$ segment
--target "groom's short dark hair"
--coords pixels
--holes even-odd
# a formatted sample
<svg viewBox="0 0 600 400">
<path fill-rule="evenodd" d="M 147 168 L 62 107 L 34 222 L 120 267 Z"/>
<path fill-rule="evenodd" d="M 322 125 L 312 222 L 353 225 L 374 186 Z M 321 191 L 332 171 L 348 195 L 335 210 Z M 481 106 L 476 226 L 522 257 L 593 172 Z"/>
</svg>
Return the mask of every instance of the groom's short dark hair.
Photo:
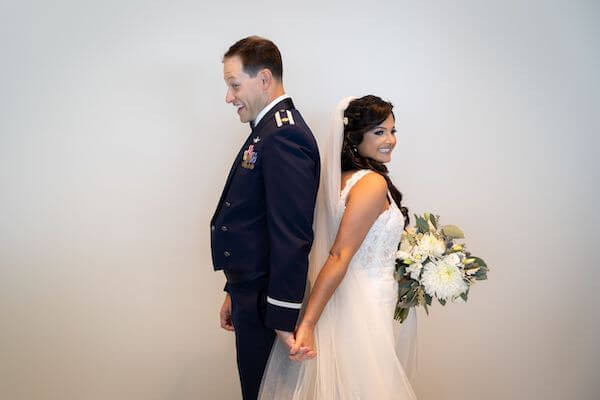
<svg viewBox="0 0 600 400">
<path fill-rule="evenodd" d="M 244 72 L 253 77 L 257 74 L 259 70 L 266 68 L 270 70 L 272 74 L 277 80 L 281 81 L 283 72 L 281 55 L 279 50 L 273 42 L 267 39 L 257 36 L 249 36 L 234 43 L 223 56 L 224 59 L 236 56 L 240 57 L 243 67 Z"/>
</svg>

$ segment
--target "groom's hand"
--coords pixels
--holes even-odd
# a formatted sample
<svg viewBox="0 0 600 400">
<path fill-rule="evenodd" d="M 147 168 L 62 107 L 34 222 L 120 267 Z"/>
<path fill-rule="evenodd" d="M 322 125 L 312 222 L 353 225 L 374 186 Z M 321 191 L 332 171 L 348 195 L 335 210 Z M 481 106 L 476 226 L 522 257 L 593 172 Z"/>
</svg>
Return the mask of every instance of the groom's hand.
<svg viewBox="0 0 600 400">
<path fill-rule="evenodd" d="M 294 346 L 295 342 L 294 336 L 293 332 L 289 332 L 275 329 L 275 331 L 280 341 L 282 342 L 290 349 Z"/>
<path fill-rule="evenodd" d="M 228 331 L 234 331 L 234 327 L 231 320 L 231 298 L 229 294 L 227 294 L 219 312 L 220 318 L 220 324 L 222 328 Z"/>
</svg>

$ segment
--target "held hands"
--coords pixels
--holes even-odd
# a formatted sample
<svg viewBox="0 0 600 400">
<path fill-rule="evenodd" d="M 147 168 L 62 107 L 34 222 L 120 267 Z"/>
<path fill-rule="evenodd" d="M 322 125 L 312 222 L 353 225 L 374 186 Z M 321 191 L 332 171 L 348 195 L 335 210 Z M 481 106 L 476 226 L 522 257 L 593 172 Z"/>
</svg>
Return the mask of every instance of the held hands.
<svg viewBox="0 0 600 400">
<path fill-rule="evenodd" d="M 228 331 L 234 331 L 234 327 L 231 318 L 231 298 L 229 294 L 227 294 L 219 312 L 220 320 L 220 326 L 224 329 Z"/>
<path fill-rule="evenodd" d="M 292 332 L 283 331 L 279 330 L 275 330 L 278 337 L 288 348 L 290 352 L 289 355 L 290 359 L 296 361 L 303 361 L 307 359 L 313 358 L 316 354 L 311 348 L 304 346 L 300 345 L 294 336 Z"/>
<path fill-rule="evenodd" d="M 306 323 L 301 323 L 295 334 L 291 332 L 276 330 L 275 331 L 280 340 L 288 347 L 290 359 L 296 361 L 302 361 L 315 358 L 317 353 L 314 348 L 314 338 L 313 327 Z M 219 312 L 220 320 L 220 326 L 227 331 L 235 331 L 231 318 L 231 296 L 227 294 L 221 307 Z"/>
<path fill-rule="evenodd" d="M 290 349 L 290 359 L 297 361 L 303 361 L 315 358 L 317 354 L 314 345 L 314 328 L 306 323 L 301 323 L 296 332 L 295 337 L 295 342 Z"/>
</svg>

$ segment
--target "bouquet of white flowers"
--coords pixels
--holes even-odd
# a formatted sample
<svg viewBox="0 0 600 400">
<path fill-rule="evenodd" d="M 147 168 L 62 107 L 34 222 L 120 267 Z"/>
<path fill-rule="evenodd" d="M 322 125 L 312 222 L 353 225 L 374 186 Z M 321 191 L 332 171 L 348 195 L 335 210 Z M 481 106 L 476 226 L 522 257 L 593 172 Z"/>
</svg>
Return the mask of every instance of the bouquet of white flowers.
<svg viewBox="0 0 600 400">
<path fill-rule="evenodd" d="M 402 322 L 407 318 L 410 307 L 422 305 L 427 313 L 434 297 L 443 305 L 460 297 L 467 302 L 469 289 L 475 281 L 487 279 L 488 267 L 482 259 L 474 256 L 466 250 L 466 244 L 455 243 L 456 239 L 464 239 L 464 233 L 454 225 L 439 226 L 439 217 L 425 212 L 423 217 L 415 215 L 416 221 L 416 227 L 406 229 L 402 236 L 396 256 L 396 267 L 395 276 L 399 283 L 398 301 L 396 306 L 394 318 Z"/>
</svg>

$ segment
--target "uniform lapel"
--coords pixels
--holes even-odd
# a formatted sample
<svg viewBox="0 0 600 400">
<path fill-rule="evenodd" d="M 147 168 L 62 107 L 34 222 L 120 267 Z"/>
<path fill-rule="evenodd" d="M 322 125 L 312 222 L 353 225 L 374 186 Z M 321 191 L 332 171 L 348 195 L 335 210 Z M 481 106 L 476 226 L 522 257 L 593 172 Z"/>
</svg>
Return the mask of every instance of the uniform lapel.
<svg viewBox="0 0 600 400">
<path fill-rule="evenodd" d="M 290 110 L 295 108 L 291 98 L 286 98 L 276 104 L 262 117 L 257 126 L 253 128 L 248 138 L 237 155 L 229 174 L 215 212 L 211 220 L 211 225 L 214 224 L 214 219 L 218 214 L 223 203 L 234 175 L 241 161 L 244 150 L 249 146 L 251 140 L 255 135 L 259 135 L 261 130 L 264 128 L 268 121 L 274 118 L 274 113 L 283 110 Z"/>
<path fill-rule="evenodd" d="M 249 144 L 250 141 L 254 134 L 255 129 L 253 129 L 245 142 L 238 153 L 230 170 L 222 193 L 215 212 L 211 220 L 213 225 L 214 220 L 220 209 L 228 192 L 234 173 L 237 169 L 241 161 L 242 156 L 244 151 Z"/>
</svg>

